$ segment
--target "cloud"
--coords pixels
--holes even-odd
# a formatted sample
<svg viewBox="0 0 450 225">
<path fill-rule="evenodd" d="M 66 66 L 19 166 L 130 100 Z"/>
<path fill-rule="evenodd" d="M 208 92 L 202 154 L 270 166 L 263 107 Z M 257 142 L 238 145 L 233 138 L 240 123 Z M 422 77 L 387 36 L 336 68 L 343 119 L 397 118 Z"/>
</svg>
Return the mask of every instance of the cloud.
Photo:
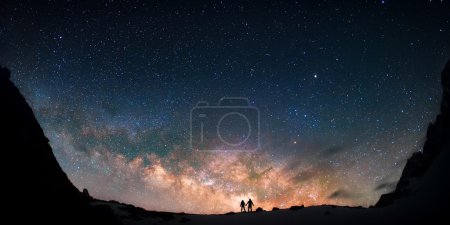
<svg viewBox="0 0 450 225">
<path fill-rule="evenodd" d="M 386 189 L 387 191 L 391 191 L 395 190 L 396 186 L 397 186 L 397 182 L 383 182 L 376 186 L 374 190 L 377 191 Z"/>
<path fill-rule="evenodd" d="M 294 183 L 300 183 L 305 182 L 315 177 L 316 175 L 317 174 L 312 171 L 308 170 L 304 171 L 302 171 L 297 174 L 298 175 L 293 176 L 290 180 L 291 181 Z"/>
<path fill-rule="evenodd" d="M 75 142 L 73 146 L 74 146 L 74 149 L 82 152 L 87 152 L 88 150 L 88 149 L 87 145 L 81 142 Z"/>
<path fill-rule="evenodd" d="M 354 198 L 357 196 L 347 191 L 342 189 L 339 189 L 335 191 L 327 198 L 332 199 L 340 198 L 343 199 L 349 199 Z"/>
<path fill-rule="evenodd" d="M 346 149 L 342 146 L 332 146 L 322 151 L 322 155 L 329 156 L 331 156 L 342 152 Z"/>
</svg>

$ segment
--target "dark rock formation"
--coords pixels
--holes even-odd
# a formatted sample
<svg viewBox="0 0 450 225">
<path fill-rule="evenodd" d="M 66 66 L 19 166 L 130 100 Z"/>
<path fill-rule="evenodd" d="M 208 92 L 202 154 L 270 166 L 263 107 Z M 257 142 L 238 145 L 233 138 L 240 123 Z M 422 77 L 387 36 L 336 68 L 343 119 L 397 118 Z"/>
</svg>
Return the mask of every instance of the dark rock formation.
<svg viewBox="0 0 450 225">
<path fill-rule="evenodd" d="M 259 207 L 254 211 L 257 212 L 263 212 L 264 210 L 260 207 Z"/>
<path fill-rule="evenodd" d="M 450 145 L 450 60 L 446 65 L 441 75 L 441 81 L 443 89 L 443 95 L 441 103 L 440 112 L 434 123 L 430 123 L 427 130 L 426 139 L 422 152 L 415 152 L 408 160 L 403 171 L 395 190 L 391 193 L 385 194 L 381 196 L 375 207 L 381 207 L 392 204 L 395 200 L 411 194 L 414 188 L 412 187 L 411 182 L 415 179 L 419 179 L 427 170 L 431 166 L 433 162 L 442 151 L 450 151 L 449 147 Z M 444 179 L 438 177 L 436 179 Z"/>
<path fill-rule="evenodd" d="M 13 213 L 19 209 L 23 210 L 24 216 L 11 218 L 16 223 L 28 222 L 48 224 L 54 222 L 61 224 L 84 224 L 94 222 L 100 222 L 112 224 L 117 224 L 110 214 L 97 212 L 95 208 L 90 206 L 80 192 L 70 181 L 59 165 L 46 138 L 31 109 L 22 95 L 10 80 L 11 75 L 9 70 L 0 66 L 0 130 L 2 158 L 5 162 L 1 164 L 4 176 L 3 181 L 4 192 L 7 196 L 6 204 Z M 6 216 L 13 216 L 7 210 Z M 4 221 L 10 221 L 4 217 Z"/>
<path fill-rule="evenodd" d="M 292 206 L 291 205 L 290 210 L 297 210 L 305 208 L 304 207 L 304 205 L 300 205 L 302 206 Z"/>
<path fill-rule="evenodd" d="M 89 202 L 92 202 L 94 200 L 92 196 L 90 196 L 89 192 L 85 187 L 82 192 L 82 195 L 85 200 Z"/>
<path fill-rule="evenodd" d="M 276 211 L 281 210 L 277 207 L 273 207 L 272 211 Z"/>
</svg>

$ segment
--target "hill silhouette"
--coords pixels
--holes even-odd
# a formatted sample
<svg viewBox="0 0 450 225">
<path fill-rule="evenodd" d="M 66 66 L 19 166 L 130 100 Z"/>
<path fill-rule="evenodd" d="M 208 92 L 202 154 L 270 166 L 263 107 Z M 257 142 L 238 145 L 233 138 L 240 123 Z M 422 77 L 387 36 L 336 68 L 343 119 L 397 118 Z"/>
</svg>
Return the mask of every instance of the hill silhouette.
<svg viewBox="0 0 450 225">
<path fill-rule="evenodd" d="M 426 140 L 422 151 L 416 152 L 408 159 L 395 190 L 391 193 L 382 195 L 375 206 L 380 207 L 394 203 L 395 200 L 413 193 L 415 188 L 413 182 L 424 175 L 428 168 L 429 168 L 441 151 L 448 150 L 449 146 L 450 130 L 450 60 L 446 65 L 441 75 L 441 81 L 443 89 L 443 94 L 440 109 L 441 113 L 436 118 L 435 122 L 429 124 L 427 131 Z"/>
<path fill-rule="evenodd" d="M 10 71 L 0 66 L 0 133 L 3 158 L 2 171 L 4 176 L 3 194 L 7 194 L 6 206 L 11 212 L 24 211 L 25 217 L 13 218 L 13 221 L 38 223 L 42 222 L 83 223 L 101 221 L 111 224 L 119 224 L 108 212 L 91 206 L 74 185 L 70 181 L 59 165 L 45 136 L 29 105 L 16 87 L 10 80 Z M 13 216 L 7 212 L 6 216 Z"/>
</svg>

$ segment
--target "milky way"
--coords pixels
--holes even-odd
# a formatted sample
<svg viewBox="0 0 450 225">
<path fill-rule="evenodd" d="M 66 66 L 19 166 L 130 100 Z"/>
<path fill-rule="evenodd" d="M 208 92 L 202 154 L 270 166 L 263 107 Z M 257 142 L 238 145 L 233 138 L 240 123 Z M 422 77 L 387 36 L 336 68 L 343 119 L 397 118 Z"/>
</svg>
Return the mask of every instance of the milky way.
<svg viewBox="0 0 450 225">
<path fill-rule="evenodd" d="M 0 64 L 12 70 L 12 77 L 32 107 L 62 167 L 77 188 L 87 188 L 95 198 L 129 203 L 151 210 L 198 213 L 221 213 L 239 210 L 240 199 L 252 198 L 256 207 L 265 208 L 332 204 L 368 207 L 376 202 L 381 194 L 393 190 L 408 156 L 422 147 L 427 125 L 438 112 L 441 93 L 439 75 L 441 68 L 450 55 L 450 7 L 448 1 L 411 1 L 406 4 L 387 0 L 383 1 L 327 2 L 242 1 L 236 2 L 221 1 L 197 3 L 155 1 L 150 3 L 136 2 L 98 1 L 82 4 L 77 1 L 0 3 Z M 248 98 L 250 106 L 259 109 L 260 149 L 254 152 L 233 152 L 195 151 L 190 148 L 190 111 L 201 100 L 213 105 L 225 96 Z M 227 129 L 232 138 L 240 137 L 242 125 L 229 125 Z M 207 147 L 213 149 L 221 148 L 215 144 L 219 139 L 213 139 Z"/>
</svg>

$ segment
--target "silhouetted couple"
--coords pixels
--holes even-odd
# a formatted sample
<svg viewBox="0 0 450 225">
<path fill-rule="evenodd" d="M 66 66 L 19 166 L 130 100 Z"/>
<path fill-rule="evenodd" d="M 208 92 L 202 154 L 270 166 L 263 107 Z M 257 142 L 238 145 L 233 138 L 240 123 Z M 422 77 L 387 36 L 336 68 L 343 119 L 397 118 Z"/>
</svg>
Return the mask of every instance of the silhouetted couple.
<svg viewBox="0 0 450 225">
<path fill-rule="evenodd" d="M 246 206 L 248 206 L 248 210 L 246 211 L 251 212 L 252 212 L 252 207 L 254 204 L 250 198 L 246 204 L 243 199 L 240 204 L 241 208 L 241 212 L 246 212 L 245 207 Z"/>
</svg>

